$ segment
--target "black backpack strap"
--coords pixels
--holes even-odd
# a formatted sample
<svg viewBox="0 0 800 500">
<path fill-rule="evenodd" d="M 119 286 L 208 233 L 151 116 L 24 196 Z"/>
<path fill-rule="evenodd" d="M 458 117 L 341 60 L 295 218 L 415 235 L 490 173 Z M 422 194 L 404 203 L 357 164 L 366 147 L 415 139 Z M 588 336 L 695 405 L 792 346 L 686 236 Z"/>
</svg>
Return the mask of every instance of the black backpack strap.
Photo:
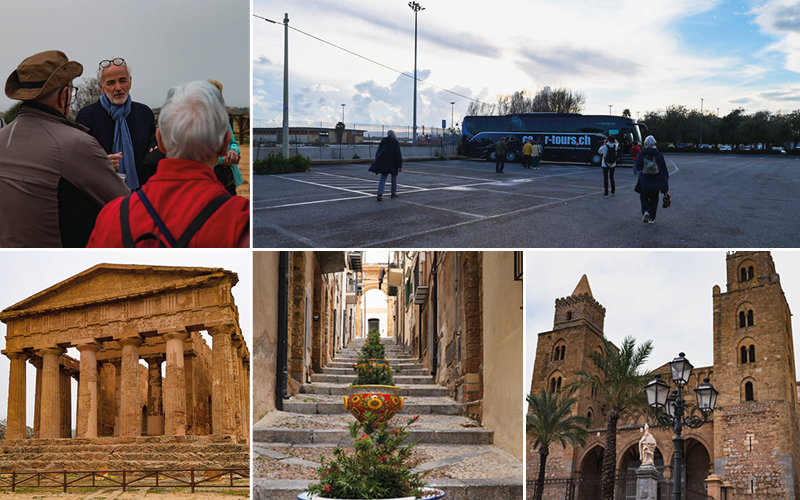
<svg viewBox="0 0 800 500">
<path fill-rule="evenodd" d="M 206 205 L 190 223 L 178 240 L 173 246 L 177 248 L 185 248 L 191 239 L 211 216 L 225 203 L 233 196 L 227 195 L 219 195 Z"/>
<path fill-rule="evenodd" d="M 120 218 L 123 246 L 125 248 L 134 248 L 135 244 L 133 241 L 130 228 L 129 211 L 129 204 L 131 193 L 122 199 L 120 210 Z"/>
<path fill-rule="evenodd" d="M 176 242 L 170 231 L 150 202 L 143 190 L 135 191 L 139 197 L 141 202 L 148 212 L 154 222 L 172 248 L 176 247 Z"/>
</svg>

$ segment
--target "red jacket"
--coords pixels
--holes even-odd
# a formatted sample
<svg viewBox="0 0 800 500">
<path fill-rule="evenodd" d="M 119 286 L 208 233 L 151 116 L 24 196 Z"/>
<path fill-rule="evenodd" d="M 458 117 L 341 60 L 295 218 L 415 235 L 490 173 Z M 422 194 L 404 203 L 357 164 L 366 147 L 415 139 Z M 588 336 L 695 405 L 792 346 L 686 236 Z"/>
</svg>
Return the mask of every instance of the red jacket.
<svg viewBox="0 0 800 500">
<path fill-rule="evenodd" d="M 142 188 L 147 197 L 173 236 L 177 240 L 197 214 L 212 200 L 218 196 L 228 194 L 225 188 L 217 179 L 212 169 L 202 163 L 190 160 L 166 158 L 160 161 L 156 172 Z M 205 223 L 189 242 L 188 247 L 224 248 L 249 247 L 249 200 L 239 196 L 234 196 L 223 204 Z M 120 213 L 122 198 L 117 198 L 108 203 L 100 213 L 87 247 L 122 248 L 123 243 Z M 156 233 L 162 241 L 166 241 L 136 193 L 130 196 L 129 207 L 130 228 L 133 240 L 148 232 Z M 142 241 L 138 246 L 158 246 L 154 240 Z"/>
</svg>

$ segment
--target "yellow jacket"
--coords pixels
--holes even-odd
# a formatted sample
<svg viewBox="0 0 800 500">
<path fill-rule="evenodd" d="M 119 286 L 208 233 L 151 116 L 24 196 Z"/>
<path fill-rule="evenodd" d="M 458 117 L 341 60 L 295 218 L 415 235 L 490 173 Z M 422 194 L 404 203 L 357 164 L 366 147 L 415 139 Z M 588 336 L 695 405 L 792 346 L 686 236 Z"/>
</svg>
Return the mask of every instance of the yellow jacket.
<svg viewBox="0 0 800 500">
<path fill-rule="evenodd" d="M 533 150 L 533 146 L 530 142 L 526 142 L 523 147 L 522 150 L 523 155 L 531 155 Z"/>
</svg>

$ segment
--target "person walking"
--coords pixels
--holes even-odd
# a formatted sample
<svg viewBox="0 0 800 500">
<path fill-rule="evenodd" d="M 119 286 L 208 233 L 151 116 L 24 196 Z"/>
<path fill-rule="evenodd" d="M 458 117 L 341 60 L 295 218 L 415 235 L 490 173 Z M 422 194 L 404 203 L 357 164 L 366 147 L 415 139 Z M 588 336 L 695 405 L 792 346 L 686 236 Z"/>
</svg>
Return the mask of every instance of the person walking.
<svg viewBox="0 0 800 500">
<path fill-rule="evenodd" d="M 506 142 L 506 138 L 502 138 L 496 145 L 496 172 L 501 174 L 504 170 L 505 158 L 505 154 L 507 150 Z"/>
<path fill-rule="evenodd" d="M 651 135 L 644 140 L 645 148 L 639 154 L 634 164 L 634 170 L 639 176 L 634 190 L 640 195 L 641 210 L 643 217 L 643 223 L 654 224 L 658 205 L 658 195 L 660 191 L 666 193 L 669 189 L 669 175 L 663 154 L 656 147 L 656 139 Z"/>
<path fill-rule="evenodd" d="M 636 160 L 638 156 L 641 151 L 641 147 L 639 145 L 638 141 L 634 141 L 630 149 L 630 155 L 633 163 L 635 164 Z M 632 169 L 634 176 L 637 172 L 635 168 Z"/>
<path fill-rule="evenodd" d="M 542 153 L 542 148 L 536 140 L 533 140 L 532 153 L 533 169 L 540 169 L 540 160 Z"/>
<path fill-rule="evenodd" d="M 615 194 L 615 188 L 614 173 L 616 165 L 619 148 L 619 144 L 613 136 L 611 136 L 604 141 L 604 145 L 599 148 L 598 151 L 602 156 L 602 166 L 604 181 L 604 197 L 609 197 L 609 180 L 610 182 L 610 192 L 613 197 Z"/>
<path fill-rule="evenodd" d="M 377 202 L 382 201 L 384 191 L 387 178 L 391 174 L 391 198 L 397 198 L 397 174 L 402 171 L 402 156 L 399 143 L 393 130 L 389 130 L 386 137 L 382 139 L 375 156 L 375 160 L 368 170 L 381 175 L 377 195 Z"/>
<path fill-rule="evenodd" d="M 530 139 L 525 142 L 522 149 L 523 157 L 523 168 L 531 168 L 532 153 L 533 149 L 532 141 Z"/>
</svg>

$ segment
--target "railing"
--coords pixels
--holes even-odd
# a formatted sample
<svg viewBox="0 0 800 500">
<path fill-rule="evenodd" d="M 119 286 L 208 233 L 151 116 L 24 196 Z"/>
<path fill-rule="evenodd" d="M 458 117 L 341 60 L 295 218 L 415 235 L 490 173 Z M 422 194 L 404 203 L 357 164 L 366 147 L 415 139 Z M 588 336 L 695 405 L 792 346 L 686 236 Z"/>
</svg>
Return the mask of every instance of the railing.
<svg viewBox="0 0 800 500">
<path fill-rule="evenodd" d="M 545 479 L 544 484 L 542 500 L 601 500 L 602 483 L 599 475 L 593 475 L 580 478 L 567 478 Z M 636 477 L 631 475 L 618 475 L 615 480 L 615 500 L 636 500 Z M 659 484 L 657 496 L 659 500 L 669 500 L 672 495 L 672 483 L 661 480 Z M 683 498 L 687 500 L 709 500 L 707 493 L 687 490 Z M 537 480 L 528 480 L 526 490 L 528 499 L 533 499 Z"/>
<path fill-rule="evenodd" d="M 123 493 L 129 488 L 189 488 L 193 494 L 196 489 L 249 488 L 250 468 L 209 469 L 190 469 L 159 470 L 155 469 L 100 471 L 57 471 L 13 472 L 0 475 L 0 490 L 9 488 L 13 493 L 19 488 L 59 488 L 66 492 L 70 488 L 122 488 Z"/>
<path fill-rule="evenodd" d="M 244 143 L 244 137 L 250 138 L 250 118 L 249 114 L 229 114 L 229 124 L 234 131 L 238 131 L 238 143 L 240 144 Z"/>
</svg>

